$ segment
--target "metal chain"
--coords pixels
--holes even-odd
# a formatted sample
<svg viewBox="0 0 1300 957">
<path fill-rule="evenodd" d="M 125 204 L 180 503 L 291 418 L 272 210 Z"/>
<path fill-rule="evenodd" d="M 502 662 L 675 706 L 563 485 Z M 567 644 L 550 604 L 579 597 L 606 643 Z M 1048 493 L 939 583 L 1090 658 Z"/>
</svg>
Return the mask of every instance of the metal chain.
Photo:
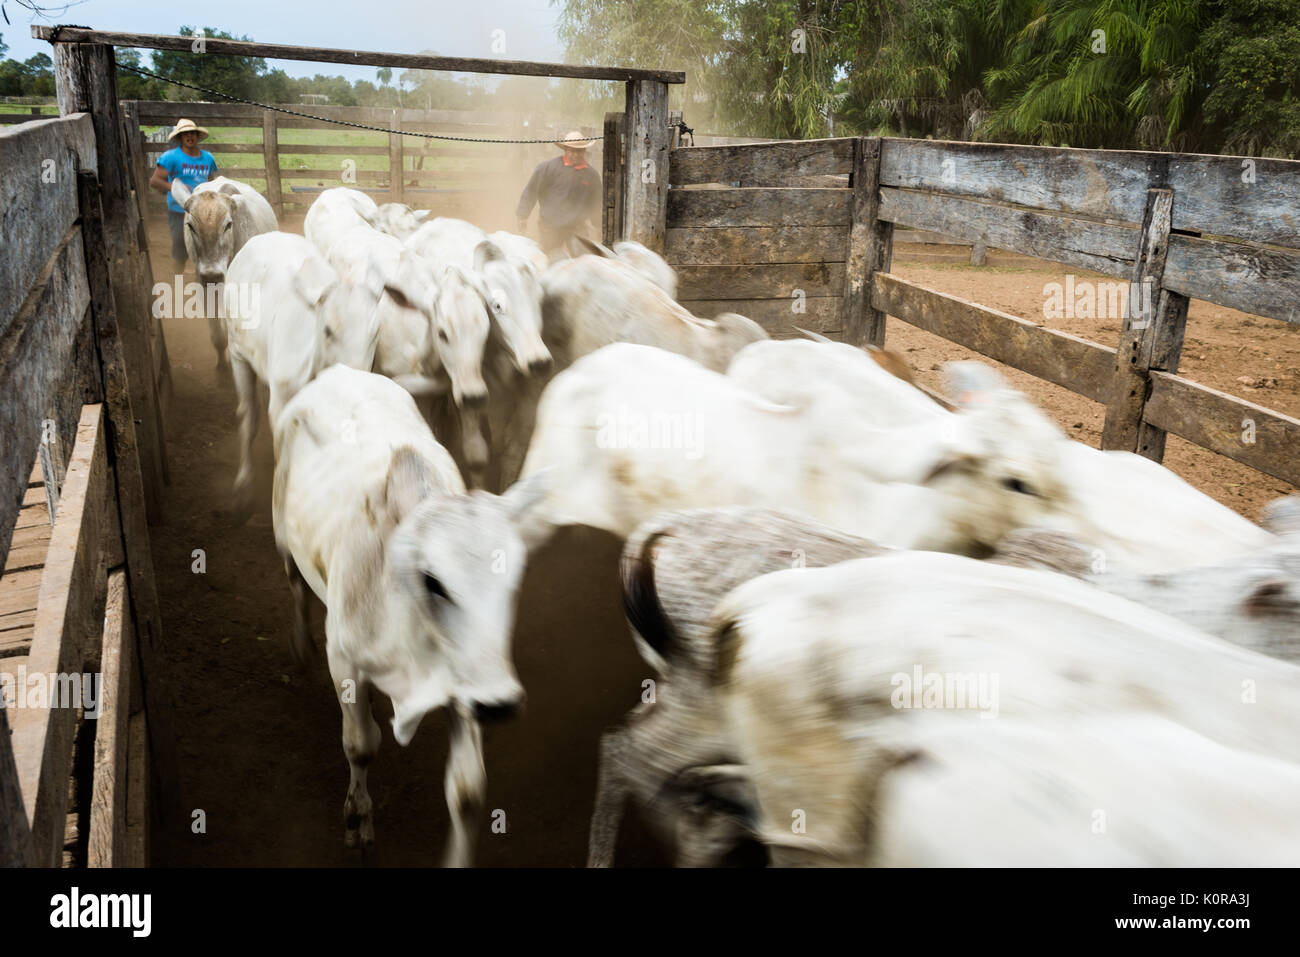
<svg viewBox="0 0 1300 957">
<path fill-rule="evenodd" d="M 261 103 L 165 77 L 140 68 L 116 62 L 117 68 L 232 101 L 290 115 L 309 119 L 324 123 L 339 125 L 363 130 L 438 140 L 495 144 L 556 144 L 568 142 L 591 142 L 587 138 L 568 140 L 540 139 L 497 139 L 462 137 L 438 134 L 419 133 L 367 125 L 290 110 L 279 106 Z"/>
</svg>

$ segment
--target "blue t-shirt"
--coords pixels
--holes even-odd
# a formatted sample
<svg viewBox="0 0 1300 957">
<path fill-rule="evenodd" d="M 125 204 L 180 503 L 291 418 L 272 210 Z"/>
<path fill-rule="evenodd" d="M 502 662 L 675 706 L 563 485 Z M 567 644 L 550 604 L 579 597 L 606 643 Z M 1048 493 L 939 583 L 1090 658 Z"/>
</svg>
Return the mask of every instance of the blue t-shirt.
<svg viewBox="0 0 1300 957">
<path fill-rule="evenodd" d="M 213 177 L 217 169 L 216 161 L 210 152 L 201 150 L 198 157 L 189 156 L 181 148 L 177 147 L 166 152 L 159 157 L 157 165 L 167 170 L 169 184 L 178 178 L 192 190 Z M 168 210 L 179 213 L 185 211 L 169 193 L 167 197 Z"/>
</svg>

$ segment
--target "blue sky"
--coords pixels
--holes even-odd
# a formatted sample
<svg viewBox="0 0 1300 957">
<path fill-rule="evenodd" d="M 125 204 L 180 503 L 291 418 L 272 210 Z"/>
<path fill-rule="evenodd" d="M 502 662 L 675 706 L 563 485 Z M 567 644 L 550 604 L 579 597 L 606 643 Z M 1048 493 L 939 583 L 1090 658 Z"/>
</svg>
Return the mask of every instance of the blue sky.
<svg viewBox="0 0 1300 957">
<path fill-rule="evenodd" d="M 562 62 L 562 48 L 555 31 L 558 9 L 545 0 L 302 0 L 223 0 L 209 4 L 179 5 L 174 8 L 154 0 L 86 0 L 52 20 L 31 20 L 29 12 L 11 2 L 4 5 L 12 24 L 0 23 L 0 31 L 12 58 L 24 60 L 38 52 L 49 52 L 49 43 L 30 39 L 31 23 L 72 22 L 106 30 L 147 33 L 175 34 L 181 25 L 207 26 L 258 41 L 311 46 L 414 53 L 430 48 L 443 55 Z M 374 77 L 374 68 L 269 60 L 292 75 L 341 74 L 351 80 Z M 504 31 L 505 52 L 499 54 L 492 49 L 494 29 Z"/>
</svg>

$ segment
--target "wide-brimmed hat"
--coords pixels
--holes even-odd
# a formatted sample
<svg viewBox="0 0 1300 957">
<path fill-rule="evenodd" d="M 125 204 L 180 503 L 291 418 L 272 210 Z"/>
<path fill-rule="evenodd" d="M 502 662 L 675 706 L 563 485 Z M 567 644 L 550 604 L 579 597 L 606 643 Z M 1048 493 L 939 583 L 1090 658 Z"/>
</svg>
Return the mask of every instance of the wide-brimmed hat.
<svg viewBox="0 0 1300 957">
<path fill-rule="evenodd" d="M 168 141 L 176 139 L 181 134 L 185 132 L 198 132 L 200 141 L 209 137 L 209 131 L 202 127 L 196 125 L 191 119 L 185 118 L 180 118 L 168 137 Z"/>
<path fill-rule="evenodd" d="M 573 130 L 569 132 L 560 140 L 555 141 L 554 145 L 562 149 L 568 149 L 585 150 L 595 143 L 595 140 L 582 139 L 583 135 L 580 130 Z"/>
</svg>

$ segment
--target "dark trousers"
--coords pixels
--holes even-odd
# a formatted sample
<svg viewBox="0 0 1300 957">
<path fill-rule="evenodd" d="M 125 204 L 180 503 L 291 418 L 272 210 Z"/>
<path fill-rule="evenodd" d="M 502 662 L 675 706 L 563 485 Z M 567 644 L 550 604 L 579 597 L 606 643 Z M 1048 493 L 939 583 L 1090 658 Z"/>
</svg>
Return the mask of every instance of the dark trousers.
<svg viewBox="0 0 1300 957">
<path fill-rule="evenodd" d="M 188 258 L 184 235 L 185 213 L 168 209 L 168 222 L 171 240 L 171 258 L 183 268 Z"/>
<path fill-rule="evenodd" d="M 555 227 L 539 223 L 539 242 L 544 253 L 550 256 L 552 252 L 558 249 L 563 251 L 565 255 L 569 255 L 568 242 L 575 235 L 587 236 L 588 232 L 585 227 L 585 223 L 580 222 L 570 224 L 560 227 Z"/>
</svg>

